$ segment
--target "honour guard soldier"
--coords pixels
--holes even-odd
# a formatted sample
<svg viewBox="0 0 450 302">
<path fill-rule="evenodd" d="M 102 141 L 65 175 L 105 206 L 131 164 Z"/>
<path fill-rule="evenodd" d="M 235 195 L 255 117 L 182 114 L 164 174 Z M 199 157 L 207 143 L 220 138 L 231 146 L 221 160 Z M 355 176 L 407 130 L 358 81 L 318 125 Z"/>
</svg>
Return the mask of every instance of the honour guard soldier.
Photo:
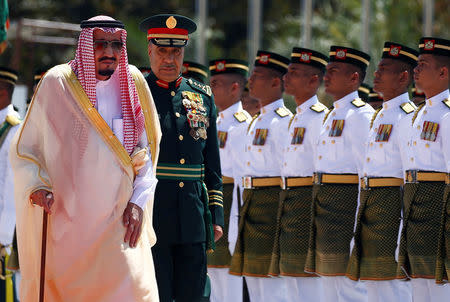
<svg viewBox="0 0 450 302">
<path fill-rule="evenodd" d="M 286 287 L 288 301 L 296 302 L 320 300 L 321 290 L 321 283 L 315 275 L 304 272 L 304 268 L 308 247 L 309 235 L 308 230 L 310 223 L 310 211 L 312 199 L 312 192 L 314 165 L 314 155 L 316 151 L 316 143 L 324 117 L 328 110 L 326 106 L 319 102 L 316 93 L 322 82 L 326 66 L 328 62 L 328 57 L 314 50 L 302 48 L 294 48 L 291 55 L 291 62 L 284 77 L 284 83 L 285 93 L 294 96 L 297 105 L 296 112 L 289 124 L 289 128 L 283 129 L 290 134 L 284 135 L 285 139 L 283 146 L 283 159 L 281 171 L 282 187 L 277 217 L 277 229 L 271 263 L 270 274 L 276 276 L 281 275 Z"/>
<path fill-rule="evenodd" d="M 141 22 L 140 29 L 147 33 L 149 58 L 152 71 L 146 78 L 154 99 L 161 123 L 162 135 L 157 172 L 158 184 L 156 188 L 153 222 L 158 241 L 152 250 L 161 302 L 176 301 L 202 301 L 203 297 L 209 296 L 209 281 L 207 277 L 207 261 L 206 252 L 212 252 L 214 248 L 214 240 L 220 238 L 224 222 L 222 188 L 216 121 L 217 115 L 210 87 L 192 79 L 188 80 L 180 76 L 184 54 L 184 48 L 189 38 L 188 34 L 196 31 L 196 24 L 190 19 L 183 16 L 167 14 L 152 16 Z"/>
<path fill-rule="evenodd" d="M 20 125 L 19 114 L 13 108 L 11 103 L 13 91 L 18 78 L 16 71 L 4 67 L 0 67 L 0 119 L 2 123 L 0 127 L 0 174 L 0 255 L 0 301 L 13 301 L 14 297 L 18 297 L 17 286 L 14 288 L 15 278 L 14 273 L 11 269 L 17 270 L 17 250 L 12 251 L 15 234 L 16 215 L 15 210 L 14 193 L 13 174 L 9 159 L 9 152 L 11 141 Z M 13 265 L 10 256 L 15 255 L 15 264 Z"/>
<path fill-rule="evenodd" d="M 372 118 L 369 134 L 366 146 L 365 159 L 363 166 L 363 176 L 360 180 L 360 203 L 356 226 L 355 243 L 347 270 L 347 276 L 353 280 L 365 280 L 369 302 L 411 301 L 411 291 L 408 283 L 395 280 L 405 276 L 397 274 L 397 263 L 395 257 L 401 217 L 403 174 L 400 143 L 402 134 L 399 125 L 404 119 L 410 125 L 411 119 L 407 117 L 412 115 L 416 108 L 414 104 L 409 100 L 408 88 L 412 81 L 413 69 L 417 63 L 418 52 L 412 49 L 397 43 L 385 42 L 381 60 L 375 73 L 373 90 L 375 94 L 383 96 L 384 101 L 381 109 L 377 110 Z"/>
<path fill-rule="evenodd" d="M 216 249 L 214 253 L 208 256 L 208 274 L 211 280 L 211 302 L 238 302 L 243 300 L 242 286 L 243 282 L 242 277 L 229 274 L 228 272 L 231 262 L 231 257 L 229 245 L 235 245 L 238 223 L 238 200 L 237 195 L 242 191 L 238 189 L 240 177 L 235 175 L 243 169 L 237 166 L 240 155 L 239 150 L 251 119 L 250 115 L 242 109 L 241 99 L 248 74 L 248 63 L 244 61 L 235 59 L 217 59 L 209 62 L 211 77 L 210 83 L 215 102 L 219 109 L 217 124 L 219 143 L 223 188 L 225 227 L 223 236 L 216 244 Z M 228 230 L 231 229 L 234 238 L 230 238 Z M 233 208 L 232 218 L 229 214 Z"/>
<path fill-rule="evenodd" d="M 183 62 L 182 71 L 182 76 L 187 79 L 191 78 L 204 84 L 206 84 L 207 83 L 209 68 L 201 64 L 189 61 L 185 61 Z"/>
<path fill-rule="evenodd" d="M 450 41 L 444 39 L 429 37 L 420 38 L 418 64 L 414 71 L 414 79 L 417 87 L 425 92 L 426 102 L 415 113 L 410 131 L 406 133 L 404 142 L 409 148 L 409 152 L 405 152 L 405 156 L 410 157 L 405 162 L 405 171 L 404 202 L 405 212 L 401 237 L 398 265 L 398 269 L 404 271 L 412 280 L 413 300 L 417 301 L 430 302 L 447 300 L 450 295 L 450 288 L 446 286 L 439 286 L 435 284 L 435 276 L 443 273 L 442 264 L 436 268 L 440 222 L 441 222 L 442 200 L 444 194 L 448 157 L 443 148 L 450 136 L 449 129 L 447 125 L 450 113 L 449 85 L 450 49 Z"/>
<path fill-rule="evenodd" d="M 244 204 L 240 212 L 239 233 L 232 260 L 230 274 L 245 275 L 251 301 L 285 301 L 285 291 L 284 284 L 280 278 L 269 278 L 269 270 L 276 228 L 276 217 L 280 188 L 280 172 L 284 137 L 292 113 L 285 106 L 282 98 L 283 86 L 282 76 L 286 73 L 290 60 L 275 53 L 264 51 L 258 51 L 255 61 L 255 66 L 249 79 L 249 86 L 250 94 L 261 101 L 262 107 L 259 115 L 255 116 L 249 127 L 248 132 L 243 142 L 244 148 L 241 156 L 245 167 L 243 181 L 244 190 L 243 195 Z"/>
<path fill-rule="evenodd" d="M 324 78 L 325 91 L 334 98 L 333 108 L 325 119 L 317 144 L 317 153 L 315 157 L 315 166 L 312 213 L 309 246 L 305 271 L 321 275 L 324 289 L 324 301 L 365 301 L 365 290 L 362 284 L 350 280 L 344 277 L 346 270 L 351 249 L 350 245 L 353 235 L 355 217 L 358 199 L 358 184 L 362 169 L 365 141 L 369 132 L 370 119 L 374 111 L 372 107 L 360 99 L 357 91 L 365 77 L 366 69 L 369 64 L 370 56 L 360 51 L 351 48 L 339 46 L 331 46 L 329 54 L 330 62 L 327 66 Z"/>
</svg>

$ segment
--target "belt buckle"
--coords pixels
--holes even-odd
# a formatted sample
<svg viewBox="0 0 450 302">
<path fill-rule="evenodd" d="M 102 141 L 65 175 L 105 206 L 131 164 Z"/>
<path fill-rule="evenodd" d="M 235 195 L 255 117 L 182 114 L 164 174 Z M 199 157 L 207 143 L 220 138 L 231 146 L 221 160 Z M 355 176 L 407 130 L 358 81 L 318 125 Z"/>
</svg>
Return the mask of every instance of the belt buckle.
<svg viewBox="0 0 450 302">
<path fill-rule="evenodd" d="M 283 190 L 287 189 L 287 177 L 285 177 L 281 176 L 280 178 L 281 178 L 280 186 Z"/>
<path fill-rule="evenodd" d="M 254 188 L 252 186 L 252 177 L 248 176 L 246 176 L 242 178 L 242 184 L 244 189 L 250 189 Z"/>
<path fill-rule="evenodd" d="M 319 173 L 317 172 L 313 174 L 313 178 L 314 184 L 316 184 L 320 185 L 322 181 L 322 173 Z"/>
<path fill-rule="evenodd" d="M 406 178 L 405 182 L 408 183 L 417 183 L 417 170 L 407 170 L 406 173 Z"/>
<path fill-rule="evenodd" d="M 361 178 L 361 189 L 364 190 L 369 190 L 369 177 L 365 176 Z"/>
</svg>

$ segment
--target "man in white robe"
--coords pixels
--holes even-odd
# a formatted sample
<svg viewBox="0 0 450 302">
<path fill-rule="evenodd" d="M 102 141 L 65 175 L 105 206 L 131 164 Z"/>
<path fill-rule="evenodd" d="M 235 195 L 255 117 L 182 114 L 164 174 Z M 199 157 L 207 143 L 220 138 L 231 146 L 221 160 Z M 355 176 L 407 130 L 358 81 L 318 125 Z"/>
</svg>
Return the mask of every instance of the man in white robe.
<svg viewBox="0 0 450 302">
<path fill-rule="evenodd" d="M 106 16 L 98 16 L 82 22 L 77 52 L 74 61 L 51 68 L 40 82 L 24 122 L 14 139 L 10 157 L 15 177 L 15 193 L 17 216 L 17 235 L 22 276 L 21 301 L 38 301 L 39 294 L 43 215 L 42 208 L 48 213 L 45 277 L 45 301 L 59 302 L 94 301 L 159 301 L 150 247 L 156 242 L 151 220 L 154 190 L 156 185 L 155 170 L 159 149 L 160 131 L 152 96 L 142 75 L 135 67 L 128 64 L 125 42 L 126 36 L 123 23 Z"/>
</svg>

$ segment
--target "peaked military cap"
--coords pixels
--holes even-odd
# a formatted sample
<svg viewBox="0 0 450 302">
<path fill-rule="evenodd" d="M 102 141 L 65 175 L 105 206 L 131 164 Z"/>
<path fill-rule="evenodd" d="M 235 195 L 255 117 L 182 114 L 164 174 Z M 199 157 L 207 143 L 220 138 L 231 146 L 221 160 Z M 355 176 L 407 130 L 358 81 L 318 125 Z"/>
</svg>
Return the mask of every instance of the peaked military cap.
<svg viewBox="0 0 450 302">
<path fill-rule="evenodd" d="M 186 78 L 192 78 L 199 81 L 204 84 L 206 83 L 208 76 L 208 67 L 198 63 L 190 61 L 185 61 L 183 62 L 182 71 L 182 76 Z"/>
<path fill-rule="evenodd" d="M 323 71 L 324 71 L 329 60 L 328 57 L 314 50 L 304 48 L 294 47 L 292 51 L 291 58 L 291 63 L 296 63 L 310 65 L 318 68 Z"/>
<path fill-rule="evenodd" d="M 246 78 L 248 75 L 249 68 L 248 66 L 248 62 L 243 60 L 233 59 L 218 59 L 214 60 L 209 61 L 209 68 L 211 75 L 211 76 L 219 74 L 233 73 L 242 75 Z"/>
<path fill-rule="evenodd" d="M 138 67 L 138 68 L 140 71 L 144 76 L 145 77 L 149 74 L 151 73 L 151 68 L 147 66 L 140 66 L 142 67 Z"/>
<path fill-rule="evenodd" d="M 254 66 L 260 66 L 270 68 L 279 71 L 283 74 L 287 72 L 288 64 L 289 66 L 290 61 L 289 59 L 285 57 L 275 53 L 261 50 L 258 50 L 255 60 Z"/>
<path fill-rule="evenodd" d="M 355 65 L 359 67 L 364 71 L 366 70 L 370 62 L 371 57 L 367 54 L 361 51 L 352 48 L 341 46 L 331 46 L 329 54 L 330 57 L 329 62 L 341 62 L 350 64 Z"/>
<path fill-rule="evenodd" d="M 450 56 L 450 40 L 440 38 L 430 37 L 422 37 L 419 42 L 419 53 L 422 54 L 429 54 L 445 56 Z"/>
<path fill-rule="evenodd" d="M 196 24 L 191 19 L 184 16 L 172 14 L 161 14 L 146 18 L 140 23 L 139 28 L 142 31 L 147 33 L 147 39 L 156 45 L 170 47 L 184 47 L 189 39 L 188 35 L 194 32 L 197 28 Z"/>
<path fill-rule="evenodd" d="M 411 48 L 405 46 L 398 43 L 390 42 L 385 42 L 384 45 L 383 49 L 382 58 L 385 58 L 398 60 L 403 61 L 414 66 L 417 64 L 418 57 L 419 53 L 415 50 Z"/>
<path fill-rule="evenodd" d="M 358 89 L 358 94 L 361 99 L 366 102 L 368 102 L 369 98 L 369 95 L 372 89 L 373 88 L 369 85 L 365 83 L 362 83 Z"/>
<path fill-rule="evenodd" d="M 18 79 L 18 75 L 17 71 L 14 70 L 9 68 L 4 67 L 0 67 L 0 81 L 5 82 L 10 84 L 15 85 Z"/>
<path fill-rule="evenodd" d="M 372 87 L 370 90 L 370 92 L 368 96 L 369 97 L 367 102 L 370 103 L 376 102 L 383 101 L 383 98 L 378 94 L 380 93 L 375 92 Z"/>
</svg>

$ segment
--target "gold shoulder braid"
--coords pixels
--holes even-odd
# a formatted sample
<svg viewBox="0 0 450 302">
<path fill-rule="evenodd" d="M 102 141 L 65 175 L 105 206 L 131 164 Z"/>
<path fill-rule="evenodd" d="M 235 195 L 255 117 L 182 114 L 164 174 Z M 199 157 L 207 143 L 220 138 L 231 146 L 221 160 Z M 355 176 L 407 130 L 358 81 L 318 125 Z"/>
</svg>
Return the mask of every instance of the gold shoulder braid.
<svg viewBox="0 0 450 302">
<path fill-rule="evenodd" d="M 371 129 L 376 118 L 378 114 L 381 110 L 383 108 L 380 108 L 376 110 L 373 115 L 370 122 L 370 129 Z"/>
<path fill-rule="evenodd" d="M 260 112 L 259 112 L 252 117 L 252 120 L 249 125 L 247 129 L 247 134 L 250 129 L 253 123 L 258 117 L 260 114 Z"/>
<path fill-rule="evenodd" d="M 325 114 L 322 124 L 324 124 L 327 119 L 329 115 L 334 109 L 333 105 L 332 107 L 330 107 L 329 111 Z"/>
<path fill-rule="evenodd" d="M 293 115 L 290 120 L 289 122 L 288 129 L 289 130 L 292 123 L 296 115 Z"/>
<path fill-rule="evenodd" d="M 423 107 L 424 107 L 426 103 L 425 102 L 423 103 L 415 110 L 414 115 L 412 119 L 412 126 L 414 123 L 415 119 L 416 119 L 418 114 Z"/>
</svg>

